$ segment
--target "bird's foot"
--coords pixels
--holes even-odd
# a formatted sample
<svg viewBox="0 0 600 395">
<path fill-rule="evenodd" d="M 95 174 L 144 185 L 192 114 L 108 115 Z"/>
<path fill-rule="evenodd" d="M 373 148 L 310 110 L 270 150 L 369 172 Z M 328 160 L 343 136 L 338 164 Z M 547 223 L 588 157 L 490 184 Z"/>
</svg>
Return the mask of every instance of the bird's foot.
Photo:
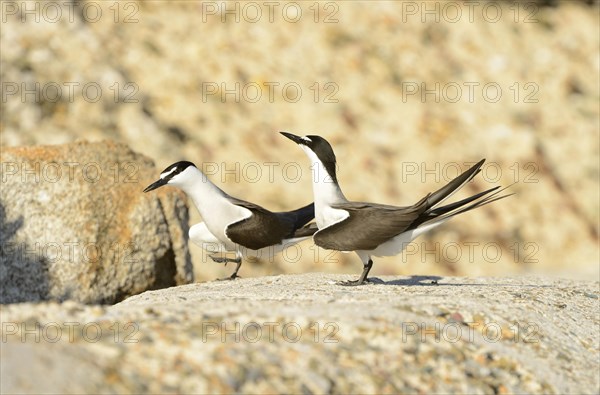
<svg viewBox="0 0 600 395">
<path fill-rule="evenodd" d="M 234 258 L 222 257 L 211 255 L 210 257 L 214 262 L 219 263 L 224 263 L 226 267 L 228 262 L 233 262 L 237 265 L 234 271 L 229 277 L 219 278 L 215 280 L 220 281 L 234 280 L 241 277 L 237 274 L 240 268 L 242 262 L 241 257 Z"/>
<path fill-rule="evenodd" d="M 231 276 L 220 278 L 215 279 L 218 281 L 225 281 L 234 280 L 241 277 L 235 273 L 234 272 Z"/>
<path fill-rule="evenodd" d="M 341 281 L 336 283 L 337 285 L 346 286 L 356 286 L 369 284 L 373 284 L 373 282 L 367 278 L 363 280 L 359 279 L 357 280 L 353 280 Z"/>
</svg>

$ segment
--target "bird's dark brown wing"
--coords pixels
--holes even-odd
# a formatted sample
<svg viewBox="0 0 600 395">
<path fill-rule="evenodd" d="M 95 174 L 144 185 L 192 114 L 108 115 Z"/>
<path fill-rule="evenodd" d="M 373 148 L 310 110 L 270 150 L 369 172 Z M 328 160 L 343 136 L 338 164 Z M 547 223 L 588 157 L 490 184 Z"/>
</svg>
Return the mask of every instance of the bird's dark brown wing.
<svg viewBox="0 0 600 395">
<path fill-rule="evenodd" d="M 349 213 L 348 218 L 316 232 L 313 237 L 315 244 L 323 248 L 342 251 L 371 250 L 410 228 L 411 224 L 427 209 L 426 197 L 413 206 L 401 207 L 375 204 L 371 203 L 349 202 L 332 205 L 333 208 L 345 210 Z"/>
<path fill-rule="evenodd" d="M 253 214 L 248 218 L 244 219 L 229 225 L 225 231 L 226 236 L 233 242 L 247 248 L 256 250 L 281 243 L 284 238 L 293 232 L 294 225 L 293 221 L 287 221 L 278 214 L 274 213 L 255 204 L 234 198 L 229 198 L 232 203 L 250 210 Z"/>
<path fill-rule="evenodd" d="M 315 224 L 304 225 L 309 221 L 314 218 L 314 206 L 312 203 L 296 210 L 285 212 L 272 212 L 256 204 L 231 197 L 228 197 L 231 203 L 250 210 L 253 214 L 248 218 L 244 219 L 229 225 L 225 231 L 228 238 L 235 243 L 247 248 L 255 250 L 282 243 L 284 239 L 306 237 L 313 235 L 317 229 Z"/>
</svg>

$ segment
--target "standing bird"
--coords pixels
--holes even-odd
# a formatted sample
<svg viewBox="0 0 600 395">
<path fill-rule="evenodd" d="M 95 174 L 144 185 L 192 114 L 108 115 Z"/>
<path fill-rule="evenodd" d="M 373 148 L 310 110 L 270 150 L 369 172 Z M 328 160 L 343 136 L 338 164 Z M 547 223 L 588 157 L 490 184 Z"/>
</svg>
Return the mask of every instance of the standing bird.
<svg viewBox="0 0 600 395">
<path fill-rule="evenodd" d="M 309 237 L 317 230 L 314 224 L 305 225 L 314 218 L 314 204 L 309 204 L 296 210 L 287 212 L 272 212 L 258 205 L 232 197 L 212 183 L 192 162 L 181 161 L 168 166 L 160 175 L 159 179 L 144 189 L 145 193 L 166 185 L 171 185 L 181 188 L 191 199 L 205 221 L 191 227 L 189 231 L 190 240 L 204 249 L 207 243 L 216 246 L 217 252 L 235 252 L 237 258 L 210 256 L 213 261 L 222 263 L 233 262 L 237 265 L 233 274 L 225 279 L 236 279 L 243 257 L 250 256 L 258 257 L 275 254 L 285 248 Z"/>
<path fill-rule="evenodd" d="M 336 158 L 331 146 L 324 138 L 314 135 L 302 137 L 285 132 L 280 133 L 298 144 L 311 160 L 313 172 L 313 187 L 316 222 L 319 230 L 312 236 L 316 245 L 326 249 L 348 252 L 355 251 L 362 261 L 364 268 L 359 280 L 346 282 L 342 285 L 360 285 L 368 281 L 367 276 L 373 264 L 371 256 L 391 256 L 399 254 L 407 244 L 420 235 L 440 225 L 454 216 L 511 195 L 495 196 L 503 190 L 495 191 L 500 187 L 495 187 L 454 203 L 443 206 L 438 205 L 460 189 L 478 173 L 485 158 L 437 191 L 429 194 L 413 205 L 403 207 L 363 202 L 352 202 L 347 200 L 341 190 L 336 177 Z"/>
</svg>

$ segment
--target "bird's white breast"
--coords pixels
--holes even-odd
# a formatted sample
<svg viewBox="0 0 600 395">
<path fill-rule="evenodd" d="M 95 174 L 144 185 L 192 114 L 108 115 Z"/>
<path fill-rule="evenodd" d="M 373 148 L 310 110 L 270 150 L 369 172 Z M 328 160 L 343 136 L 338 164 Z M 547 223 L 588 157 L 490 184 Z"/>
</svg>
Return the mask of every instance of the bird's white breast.
<svg viewBox="0 0 600 395">
<path fill-rule="evenodd" d="M 340 209 L 336 209 L 326 204 L 319 205 L 315 204 L 315 218 L 319 229 L 322 229 L 348 218 L 349 214 L 347 211 Z"/>
<path fill-rule="evenodd" d="M 235 245 L 226 235 L 226 230 L 228 226 L 251 216 L 252 212 L 248 209 L 232 204 L 225 198 L 221 197 L 221 198 L 203 202 L 198 208 L 207 228 L 210 232 L 230 249 L 234 249 Z"/>
</svg>

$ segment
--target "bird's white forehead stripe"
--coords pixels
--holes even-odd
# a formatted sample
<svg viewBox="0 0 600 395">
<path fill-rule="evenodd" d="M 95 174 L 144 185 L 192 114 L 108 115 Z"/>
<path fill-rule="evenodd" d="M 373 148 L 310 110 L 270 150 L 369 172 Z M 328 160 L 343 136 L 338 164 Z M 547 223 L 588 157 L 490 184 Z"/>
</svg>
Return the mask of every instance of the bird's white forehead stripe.
<svg viewBox="0 0 600 395">
<path fill-rule="evenodd" d="M 305 136 L 306 137 L 302 137 L 302 139 L 308 142 L 312 142 L 313 141 L 309 138 Z"/>
<path fill-rule="evenodd" d="M 165 172 L 161 173 L 160 178 L 163 179 L 172 173 L 177 169 L 175 167 L 173 168 L 167 172 Z"/>
</svg>

